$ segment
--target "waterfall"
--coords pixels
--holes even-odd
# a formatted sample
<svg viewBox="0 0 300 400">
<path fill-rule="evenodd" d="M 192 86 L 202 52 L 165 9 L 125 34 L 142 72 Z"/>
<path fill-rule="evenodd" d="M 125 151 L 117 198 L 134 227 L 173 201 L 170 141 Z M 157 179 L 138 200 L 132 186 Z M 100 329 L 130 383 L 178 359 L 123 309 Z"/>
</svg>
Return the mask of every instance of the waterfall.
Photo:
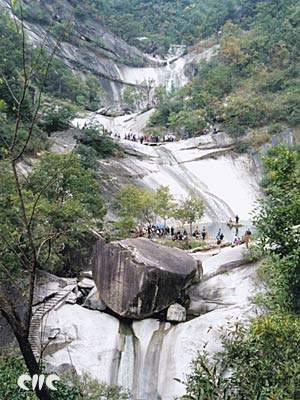
<svg viewBox="0 0 300 400">
<path fill-rule="evenodd" d="M 112 373 L 111 384 L 121 386 L 129 390 L 133 395 L 135 400 L 161 400 L 158 391 L 159 371 L 160 359 L 164 338 L 172 326 L 168 323 L 152 319 L 148 319 L 129 323 L 120 321 L 119 332 L 119 351 L 114 360 L 112 368 Z"/>
<path fill-rule="evenodd" d="M 138 389 L 137 394 L 137 399 L 150 400 L 159 400 L 158 388 L 159 368 L 160 359 L 161 353 L 165 332 L 165 322 L 160 322 L 157 330 L 153 332 L 151 339 L 149 344 L 144 358 L 144 362 L 142 366 L 143 370 L 143 379 L 139 381 Z"/>
<path fill-rule="evenodd" d="M 125 334 L 122 339 L 123 343 L 122 342 L 122 347 L 118 372 L 118 376 L 117 381 L 118 385 L 130 390 L 134 387 L 135 369 L 134 339 L 132 334 Z"/>
</svg>

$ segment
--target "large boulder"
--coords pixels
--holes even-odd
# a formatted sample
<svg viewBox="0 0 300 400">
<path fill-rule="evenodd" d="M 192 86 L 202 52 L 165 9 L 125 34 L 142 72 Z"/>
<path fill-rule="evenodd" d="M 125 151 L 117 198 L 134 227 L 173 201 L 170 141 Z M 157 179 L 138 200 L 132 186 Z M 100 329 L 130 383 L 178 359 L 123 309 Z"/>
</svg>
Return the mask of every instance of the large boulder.
<svg viewBox="0 0 300 400">
<path fill-rule="evenodd" d="M 96 242 L 93 266 L 93 276 L 101 298 L 110 309 L 120 316 L 137 319 L 143 319 L 163 310 L 176 301 L 184 289 L 191 285 L 197 273 L 197 261 L 184 251 L 159 245 L 147 239 L 139 238 L 137 239 L 128 239 L 107 244 L 101 241 Z"/>
</svg>

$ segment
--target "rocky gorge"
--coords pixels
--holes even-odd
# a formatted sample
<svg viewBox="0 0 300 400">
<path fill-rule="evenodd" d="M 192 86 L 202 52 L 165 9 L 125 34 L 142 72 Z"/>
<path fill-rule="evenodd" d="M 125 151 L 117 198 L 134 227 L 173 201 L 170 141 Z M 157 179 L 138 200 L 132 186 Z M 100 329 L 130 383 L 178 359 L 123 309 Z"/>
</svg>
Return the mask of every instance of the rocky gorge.
<svg viewBox="0 0 300 400">
<path fill-rule="evenodd" d="M 129 140 L 127 135 L 143 136 L 155 111 L 154 91 L 162 86 L 168 94 L 175 88 L 183 87 L 192 79 L 202 60 L 210 60 L 219 50 L 219 45 L 214 42 L 198 49 L 186 49 L 178 45 L 178 53 L 154 58 L 129 45 L 110 31 L 104 22 L 92 16 L 89 25 L 75 21 L 73 39 L 61 43 L 57 56 L 72 72 L 76 77 L 84 79 L 88 72 L 95 76 L 103 94 L 98 111 L 80 111 L 67 130 L 50 133 L 49 150 L 54 153 L 71 153 L 78 145 L 78 139 L 86 127 L 96 127 L 117 142 L 123 153 L 96 160 L 93 170 L 101 178 L 101 193 L 108 209 L 103 225 L 116 221 L 116 216 L 112 204 L 117 193 L 126 185 L 131 184 L 154 191 L 165 185 L 178 203 L 182 202 L 191 194 L 202 199 L 205 207 L 204 216 L 196 223 L 198 228 L 204 223 L 214 241 L 218 228 L 222 228 L 229 243 L 225 246 L 187 251 L 160 245 L 157 241 L 140 238 L 106 242 L 98 233 L 92 256 L 76 278 L 63 278 L 41 271 L 37 278 L 29 340 L 36 357 L 43 359 L 47 372 L 54 372 L 61 376 L 67 371 L 82 376 L 87 375 L 99 382 L 123 387 L 131 392 L 134 400 L 173 400 L 185 394 L 185 382 L 198 351 L 205 349 L 211 359 L 222 349 L 222 333 L 237 324 L 245 324 L 259 312 L 251 299 L 263 290 L 257 276 L 259 263 L 251 261 L 245 245 L 229 246 L 236 231 L 227 226 L 228 220 L 238 214 L 241 222 L 241 235 L 251 225 L 252 213 L 261 194 L 259 183 L 262 174 L 261 157 L 253 147 L 242 153 L 236 151 L 234 137 L 223 131 L 213 132 L 211 125 L 209 133 L 188 138 L 186 134 L 174 142 L 145 143 Z M 47 35 L 46 47 L 50 51 L 54 48 L 55 36 L 47 34 L 48 24 L 25 20 L 25 28 L 32 45 L 36 46 Z M 74 11 L 74 1 L 39 1 L 46 11 L 57 19 L 68 19 Z M 146 87 L 150 90 L 150 100 L 145 104 L 142 100 L 136 110 L 124 108 L 123 97 L 125 89 L 138 89 Z M 272 143 L 263 144 L 263 151 L 281 142 L 292 144 L 294 140 L 292 131 L 288 131 L 280 135 L 272 136 Z M 25 176 L 34 167 L 26 160 L 22 160 L 18 167 Z M 11 9 L 10 1 L 0 0 L 0 8 Z M 250 141 L 252 133 L 250 129 L 244 136 Z"/>
<path fill-rule="evenodd" d="M 42 318 L 38 336 L 39 346 L 45 345 L 44 357 L 48 370 L 60 373 L 72 370 L 80 374 L 88 373 L 94 378 L 112 385 L 117 384 L 129 389 L 133 393 L 134 399 L 147 400 L 171 400 L 175 397 L 184 394 L 185 388 L 183 383 L 191 367 L 191 361 L 204 346 L 211 356 L 222 348 L 220 338 L 222 331 L 239 322 L 246 322 L 256 311 L 250 300 L 260 289 L 256 279 L 257 264 L 246 262 L 244 246 L 234 248 L 224 248 L 221 252 L 211 251 L 192 254 L 188 256 L 182 251 L 184 257 L 193 257 L 195 265 L 202 263 L 203 275 L 199 283 L 191 283 L 186 292 L 190 299 L 190 303 L 187 307 L 187 317 L 185 322 L 170 320 L 165 316 L 145 318 L 140 321 L 129 318 L 118 318 L 105 303 L 107 287 L 103 286 L 103 291 L 97 294 L 91 272 L 84 272 L 81 280 L 73 288 L 65 298 L 59 300 Z M 58 286 L 53 287 L 54 277 L 48 277 L 48 283 L 44 284 L 42 293 L 47 304 L 45 293 L 54 295 L 62 290 Z M 60 285 L 65 287 L 71 283 L 61 280 Z M 161 291 L 167 297 L 169 292 Z M 118 296 L 122 297 L 122 293 L 118 292 Z"/>
</svg>

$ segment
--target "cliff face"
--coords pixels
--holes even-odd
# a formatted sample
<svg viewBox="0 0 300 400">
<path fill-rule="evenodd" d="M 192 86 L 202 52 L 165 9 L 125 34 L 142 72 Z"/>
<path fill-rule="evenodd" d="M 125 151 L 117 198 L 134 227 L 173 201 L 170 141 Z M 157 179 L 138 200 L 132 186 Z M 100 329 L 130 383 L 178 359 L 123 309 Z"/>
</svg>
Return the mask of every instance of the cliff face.
<svg viewBox="0 0 300 400">
<path fill-rule="evenodd" d="M 202 261 L 204 274 L 201 282 L 192 286 L 189 292 L 192 302 L 188 310 L 189 320 L 183 323 L 176 324 L 151 318 L 126 323 L 105 312 L 89 310 L 77 304 L 61 304 L 44 317 L 43 334 L 38 336 L 48 345 L 44 354 L 48 367 L 59 373 L 71 368 L 81 375 L 88 371 L 94 379 L 113 385 L 119 385 L 130 390 L 135 400 L 172 400 L 185 394 L 184 382 L 191 369 L 191 362 L 199 350 L 205 349 L 212 356 L 222 349 L 221 336 L 224 328 L 237 323 L 247 321 L 256 311 L 249 299 L 261 290 L 255 282 L 258 265 L 245 263 L 243 246 L 232 248 L 222 249 L 219 254 L 203 253 L 193 255 L 197 261 Z M 165 290 L 172 288 L 166 284 Z M 54 339 L 53 332 L 57 333 Z"/>
<path fill-rule="evenodd" d="M 121 65 L 140 67 L 155 63 L 135 47 L 130 46 L 121 39 L 117 37 L 105 26 L 105 22 L 89 6 L 89 2 L 84 2 L 68 0 L 41 0 L 32 6 L 33 1 L 23 0 L 23 15 L 27 34 L 33 45 L 45 41 L 45 46 L 51 51 L 61 33 L 66 27 L 66 33 L 57 53 L 57 57 L 76 73 L 84 76 L 88 72 L 97 77 L 105 95 L 104 103 L 118 103 L 120 99 L 120 92 L 124 85 L 120 71 Z M 0 9 L 11 9 L 10 0 L 0 0 Z"/>
</svg>

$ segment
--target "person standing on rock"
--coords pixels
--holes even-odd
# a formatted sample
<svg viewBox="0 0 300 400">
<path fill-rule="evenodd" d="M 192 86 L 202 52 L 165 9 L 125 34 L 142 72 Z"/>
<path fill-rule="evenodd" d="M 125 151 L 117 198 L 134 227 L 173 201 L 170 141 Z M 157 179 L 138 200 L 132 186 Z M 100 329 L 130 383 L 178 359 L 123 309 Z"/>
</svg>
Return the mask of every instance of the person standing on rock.
<svg viewBox="0 0 300 400">
<path fill-rule="evenodd" d="M 203 242 L 204 241 L 205 241 L 207 233 L 206 228 L 207 227 L 203 226 L 201 234 Z"/>
<path fill-rule="evenodd" d="M 237 214 L 235 217 L 236 224 L 240 223 L 239 222 L 239 217 Z"/>
<path fill-rule="evenodd" d="M 250 229 L 247 229 L 244 236 L 244 240 L 246 245 L 247 250 L 249 248 L 249 244 L 251 240 L 252 233 L 251 233 Z"/>
<path fill-rule="evenodd" d="M 234 239 L 233 242 L 233 246 L 239 246 L 241 243 L 241 241 L 237 234 L 236 234 Z"/>
<path fill-rule="evenodd" d="M 224 235 L 221 230 L 221 229 L 220 227 L 216 237 L 217 241 L 217 244 L 220 245 L 221 245 L 223 238 L 224 240 Z"/>
</svg>

